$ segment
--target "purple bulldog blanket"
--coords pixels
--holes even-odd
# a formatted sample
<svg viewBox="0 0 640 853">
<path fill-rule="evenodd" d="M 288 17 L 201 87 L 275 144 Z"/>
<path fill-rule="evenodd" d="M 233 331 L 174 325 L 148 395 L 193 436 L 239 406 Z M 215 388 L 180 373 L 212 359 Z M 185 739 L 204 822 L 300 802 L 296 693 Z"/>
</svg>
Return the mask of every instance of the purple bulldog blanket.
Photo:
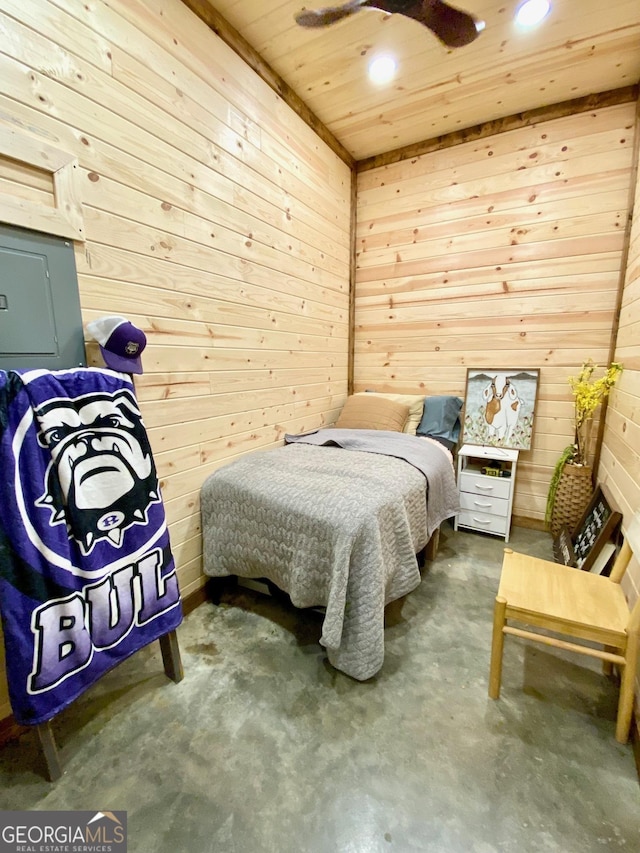
<svg viewBox="0 0 640 853">
<path fill-rule="evenodd" d="M 125 374 L 95 368 L 62 371 L 0 371 L 0 608 L 5 640 L 8 687 L 15 719 L 22 724 L 36 724 L 51 718 L 112 667 L 148 643 L 175 628 L 182 620 L 181 600 L 152 453 L 131 382 Z"/>
</svg>

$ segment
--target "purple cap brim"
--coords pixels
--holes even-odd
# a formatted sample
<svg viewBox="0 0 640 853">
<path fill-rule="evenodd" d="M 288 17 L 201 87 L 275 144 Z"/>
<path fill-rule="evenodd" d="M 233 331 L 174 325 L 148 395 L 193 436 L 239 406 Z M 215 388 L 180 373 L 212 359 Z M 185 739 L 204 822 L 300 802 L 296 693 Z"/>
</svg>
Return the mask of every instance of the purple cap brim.
<svg viewBox="0 0 640 853">
<path fill-rule="evenodd" d="M 110 368 L 119 372 L 128 373 L 142 374 L 143 370 L 140 356 L 132 358 L 119 356 L 99 345 L 105 364 Z"/>
</svg>

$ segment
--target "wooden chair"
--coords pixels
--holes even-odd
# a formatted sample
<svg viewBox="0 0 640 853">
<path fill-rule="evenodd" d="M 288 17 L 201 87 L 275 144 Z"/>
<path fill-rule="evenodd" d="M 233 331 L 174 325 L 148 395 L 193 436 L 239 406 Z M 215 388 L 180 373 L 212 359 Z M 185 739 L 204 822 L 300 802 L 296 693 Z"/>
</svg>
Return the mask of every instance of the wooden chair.
<svg viewBox="0 0 640 853">
<path fill-rule="evenodd" d="M 504 636 L 508 634 L 601 659 L 605 673 L 611 671 L 614 664 L 622 670 L 615 737 L 621 743 L 626 743 L 629 736 L 633 706 L 634 686 L 640 643 L 640 598 L 630 612 L 620 582 L 633 555 L 632 546 L 637 539 L 640 554 L 640 513 L 634 519 L 609 578 L 517 553 L 505 548 L 499 588 L 495 603 L 489 687 L 489 697 L 498 700 L 500 693 Z M 560 637 L 540 633 L 530 628 L 552 632 Z M 602 648 L 582 645 L 579 641 L 595 643 Z M 527 628 L 513 627 L 509 622 L 524 624 Z"/>
<path fill-rule="evenodd" d="M 48 780 L 52 782 L 57 781 L 61 776 L 63 772 L 50 720 L 35 726 L 45 761 Z M 159 638 L 160 646 L 165 674 L 175 683 L 179 683 L 184 677 L 184 673 L 176 631 L 172 630 Z"/>
</svg>

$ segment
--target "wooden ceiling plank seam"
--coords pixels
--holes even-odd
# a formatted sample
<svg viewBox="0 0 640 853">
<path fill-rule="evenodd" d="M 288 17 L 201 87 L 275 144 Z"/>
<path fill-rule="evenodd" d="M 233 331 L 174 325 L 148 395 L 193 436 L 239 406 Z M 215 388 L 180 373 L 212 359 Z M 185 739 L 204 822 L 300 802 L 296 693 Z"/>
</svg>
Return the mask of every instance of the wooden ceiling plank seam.
<svg viewBox="0 0 640 853">
<path fill-rule="evenodd" d="M 557 45 L 547 49 L 552 55 L 546 60 L 535 50 L 520 53 L 515 72 L 512 56 L 506 55 L 500 59 L 494 57 L 489 69 L 485 60 L 474 67 L 467 58 L 462 74 L 456 70 L 455 64 L 447 67 L 447 76 L 435 80 L 427 79 L 422 87 L 415 85 L 399 100 L 397 87 L 390 86 L 374 98 L 375 90 L 364 92 L 357 116 L 366 117 L 371 111 L 377 111 L 392 121 L 403 113 L 407 115 L 426 102 L 438 102 L 444 107 L 450 107 L 461 98 L 475 98 L 480 93 L 506 94 L 505 85 L 512 86 L 520 80 L 541 81 L 541 75 L 555 75 L 540 91 L 551 88 L 567 66 L 566 52 L 557 55 Z M 330 106 L 332 126 L 338 126 L 348 112 L 355 81 L 335 85 L 333 72 L 330 92 L 326 85 L 322 87 L 320 96 L 313 99 L 322 111 L 322 102 L 326 101 Z M 635 47 L 640 33 L 640 23 L 637 34 L 628 34 L 624 42 L 615 41 L 607 45 L 605 33 L 598 33 L 599 52 L 604 52 L 618 64 L 625 55 L 625 46 Z M 572 61 L 585 62 L 592 58 L 591 47 L 588 43 L 580 48 L 571 50 Z M 413 72 L 408 68 L 406 73 L 419 73 L 419 67 Z M 401 55 L 405 56 L 405 47 L 403 43 Z M 490 49 L 485 43 L 484 49 L 487 54 Z M 351 124 L 352 129 L 357 128 L 357 124 Z M 619 70 L 616 79 L 621 79 Z M 318 73 L 316 65 L 313 72 Z"/>
</svg>

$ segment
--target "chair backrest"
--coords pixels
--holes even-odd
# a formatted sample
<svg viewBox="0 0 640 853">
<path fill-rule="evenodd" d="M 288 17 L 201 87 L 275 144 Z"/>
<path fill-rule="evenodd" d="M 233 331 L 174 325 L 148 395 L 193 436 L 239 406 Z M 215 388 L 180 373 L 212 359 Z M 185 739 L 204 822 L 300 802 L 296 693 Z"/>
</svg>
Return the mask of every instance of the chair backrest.
<svg viewBox="0 0 640 853">
<path fill-rule="evenodd" d="M 640 559 L 640 511 L 633 518 L 626 533 L 624 541 L 610 574 L 610 580 L 615 583 L 620 583 L 626 572 L 634 552 Z M 639 595 L 631 611 L 627 632 L 628 636 L 640 633 L 640 597 Z"/>
<path fill-rule="evenodd" d="M 625 538 L 621 549 L 615 561 L 609 577 L 612 582 L 616 583 L 620 583 L 626 571 L 633 554 L 631 546 L 629 543 L 627 538 Z"/>
</svg>

